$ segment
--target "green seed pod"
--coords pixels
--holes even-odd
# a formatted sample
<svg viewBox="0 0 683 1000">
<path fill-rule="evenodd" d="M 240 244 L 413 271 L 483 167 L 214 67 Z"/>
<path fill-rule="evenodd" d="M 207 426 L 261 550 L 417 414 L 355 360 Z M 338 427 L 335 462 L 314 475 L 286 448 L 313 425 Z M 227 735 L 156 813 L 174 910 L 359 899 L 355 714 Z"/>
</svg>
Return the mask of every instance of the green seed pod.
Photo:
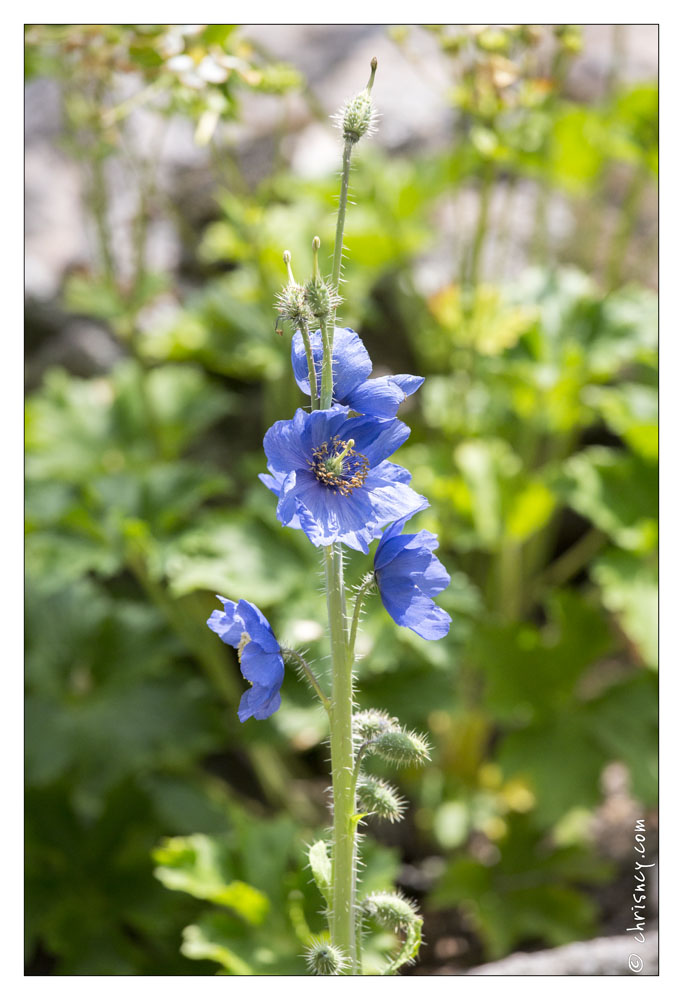
<svg viewBox="0 0 683 1000">
<path fill-rule="evenodd" d="M 306 953 L 306 960 L 312 975 L 333 976 L 340 975 L 347 966 L 348 962 L 340 949 L 326 941 L 317 938 L 311 944 Z"/>
<path fill-rule="evenodd" d="M 405 803 L 395 788 L 381 779 L 368 775 L 361 775 L 357 788 L 358 802 L 363 811 L 374 814 L 382 819 L 387 819 L 391 822 L 399 821 L 402 817 L 405 807 Z"/>
<path fill-rule="evenodd" d="M 413 903 L 396 893 L 379 892 L 372 894 L 364 899 L 361 904 L 361 910 L 363 915 L 374 920 L 382 926 L 389 928 L 395 931 L 408 931 L 421 920 Z"/>
<path fill-rule="evenodd" d="M 425 738 L 415 733 L 409 733 L 404 730 L 384 732 L 374 740 L 371 746 L 372 751 L 378 753 L 384 760 L 402 766 L 425 764 L 430 758 L 430 750 Z"/>
<path fill-rule="evenodd" d="M 355 734 L 364 741 L 373 739 L 383 733 L 390 731 L 398 731 L 399 727 L 398 720 L 390 716 L 386 712 L 375 709 L 369 709 L 354 714 L 353 719 L 353 726 Z"/>
</svg>

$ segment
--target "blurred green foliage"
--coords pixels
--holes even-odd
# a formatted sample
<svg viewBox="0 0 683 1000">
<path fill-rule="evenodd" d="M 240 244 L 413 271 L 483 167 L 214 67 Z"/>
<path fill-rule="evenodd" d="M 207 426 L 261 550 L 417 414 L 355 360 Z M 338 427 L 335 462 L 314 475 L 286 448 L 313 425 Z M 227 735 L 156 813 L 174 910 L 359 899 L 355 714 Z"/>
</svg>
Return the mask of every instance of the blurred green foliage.
<svg viewBox="0 0 683 1000">
<path fill-rule="evenodd" d="M 564 84 L 581 36 L 571 25 L 554 31 L 552 64 L 542 66 L 535 26 L 463 32 L 434 25 L 430 30 L 454 64 L 455 131 L 440 153 L 398 157 L 371 148 L 359 155 L 348 227 L 344 320 L 360 331 L 378 367 L 426 375 L 420 397 L 404 406 L 412 434 L 400 457 L 432 504 L 420 524 L 437 532 L 453 582 L 441 601 L 454 618 L 449 640 L 432 645 L 397 627 L 373 604 L 362 627 L 359 698 L 362 707 L 380 706 L 433 735 L 436 751 L 426 772 L 404 771 L 401 785 L 411 804 L 412 838 L 389 849 L 373 842 L 388 837 L 376 823 L 364 845 L 366 890 L 390 887 L 403 860 L 427 872 L 426 914 L 455 908 L 487 956 L 530 944 L 558 944 L 596 933 L 602 919 L 592 889 L 617 876 L 591 836 L 587 819 L 603 799 L 600 775 L 613 760 L 627 767 L 634 796 L 647 808 L 656 802 L 657 516 L 657 323 L 655 293 L 623 278 L 626 252 L 635 234 L 640 200 L 656 169 L 656 88 L 615 86 L 595 105 L 571 101 Z M 299 74 L 257 53 L 235 26 L 211 25 L 186 35 L 171 26 L 31 26 L 27 32 L 27 72 L 61 81 L 66 135 L 83 166 L 100 255 L 90 272 L 70 275 L 62 291 L 65 309 L 106 322 L 123 353 L 108 373 L 87 379 L 53 368 L 26 401 L 27 702 L 26 715 L 28 971 L 85 974 L 302 973 L 304 948 L 323 925 L 304 855 L 326 821 L 325 718 L 291 674 L 285 679 L 282 708 L 269 722 L 239 726 L 235 711 L 242 687 L 236 661 L 205 627 L 215 591 L 256 601 L 288 644 L 304 646 L 325 671 L 318 556 L 304 538 L 277 525 L 271 495 L 257 482 L 263 430 L 304 402 L 289 374 L 289 344 L 275 335 L 273 304 L 285 245 L 303 275 L 316 231 L 329 247 L 335 177 L 306 182 L 279 168 L 253 189 L 238 172 L 219 178 L 215 213 L 195 249 L 202 280 L 193 290 L 177 287 L 172 318 L 150 320 L 146 309 L 174 288 L 175 276 L 150 274 L 144 248 L 155 174 L 142 170 L 133 276 L 118 264 L 107 226 L 106 158 L 117 156 L 137 97 L 118 100 L 113 78 L 128 74 L 159 115 L 188 115 L 202 141 L 220 141 L 219 120 L 239 116 L 238 93 L 300 86 Z M 490 191 L 531 180 L 539 187 L 531 266 L 510 283 L 482 271 L 483 239 L 504 243 L 511 232 L 490 216 Z M 469 186 L 478 192 L 479 217 L 439 289 L 422 290 L 414 266 L 433 250 L 434 222 L 448 198 Z M 615 170 L 628 172 L 627 195 L 605 256 L 588 261 L 579 226 L 587 202 L 599 226 Z M 554 191 L 571 200 L 579 232 L 555 259 L 548 253 L 547 200 Z M 370 965 L 379 969 L 395 940 L 379 932 L 369 939 Z M 367 561 L 352 553 L 348 579 L 361 577 Z M 409 45 L 407 29 L 393 33 L 398 45 Z"/>
</svg>

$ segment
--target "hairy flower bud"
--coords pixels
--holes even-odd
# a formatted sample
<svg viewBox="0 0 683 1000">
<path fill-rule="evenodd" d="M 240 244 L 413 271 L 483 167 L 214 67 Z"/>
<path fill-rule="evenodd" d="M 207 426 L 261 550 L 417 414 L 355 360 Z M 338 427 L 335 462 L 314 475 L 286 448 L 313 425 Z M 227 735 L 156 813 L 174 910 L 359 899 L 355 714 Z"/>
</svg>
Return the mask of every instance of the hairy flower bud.
<svg viewBox="0 0 683 1000">
<path fill-rule="evenodd" d="M 396 931 L 408 931 L 417 923 L 421 921 L 414 905 L 408 900 L 396 893 L 384 892 L 378 892 L 370 895 L 361 902 L 361 910 L 364 916 L 371 918 L 381 925 Z"/>
<path fill-rule="evenodd" d="M 353 719 L 353 728 L 357 736 L 363 740 L 371 740 L 383 733 L 389 731 L 399 731 L 399 724 L 397 719 L 390 716 L 386 712 L 375 709 L 369 709 L 354 714 Z"/>
<path fill-rule="evenodd" d="M 395 788 L 381 779 L 368 775 L 362 775 L 359 780 L 357 788 L 358 801 L 360 806 L 365 812 L 374 814 L 381 819 L 387 819 L 391 822 L 395 822 L 401 819 L 405 808 L 405 803 Z"/>
<path fill-rule="evenodd" d="M 288 283 L 276 297 L 276 307 L 279 317 L 290 322 L 295 329 L 308 328 L 313 324 L 313 316 L 307 300 L 306 289 L 295 281 L 291 267 L 291 254 L 286 250 L 283 257 L 288 273 Z"/>
<path fill-rule="evenodd" d="M 409 733 L 404 730 L 383 732 L 371 745 L 371 750 L 379 755 L 388 762 L 403 766 L 425 764 L 430 758 L 429 747 L 424 737 L 414 733 Z"/>
<path fill-rule="evenodd" d="M 306 953 L 306 960 L 310 970 L 315 975 L 333 976 L 341 974 L 348 964 L 343 952 L 337 947 L 324 940 L 317 939 L 312 942 Z"/>
<path fill-rule="evenodd" d="M 370 94 L 374 80 L 377 65 L 377 61 L 375 57 L 371 62 L 371 75 L 366 88 L 348 101 L 342 108 L 336 117 L 341 128 L 345 141 L 355 144 L 365 135 L 373 133 L 376 115 Z"/>
<path fill-rule="evenodd" d="M 306 303 L 311 312 L 321 325 L 325 322 L 330 313 L 338 308 L 341 303 L 342 299 L 334 290 L 331 285 L 319 276 L 310 279 L 305 288 L 305 295 Z"/>
</svg>

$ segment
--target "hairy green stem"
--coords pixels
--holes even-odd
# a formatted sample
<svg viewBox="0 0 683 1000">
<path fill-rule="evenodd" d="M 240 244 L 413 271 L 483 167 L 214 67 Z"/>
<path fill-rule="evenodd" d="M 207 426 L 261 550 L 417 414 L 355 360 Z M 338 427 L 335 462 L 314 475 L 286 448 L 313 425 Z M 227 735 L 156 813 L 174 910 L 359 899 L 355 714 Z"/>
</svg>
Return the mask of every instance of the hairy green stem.
<svg viewBox="0 0 683 1000">
<path fill-rule="evenodd" d="M 335 240 L 332 275 L 331 279 L 334 292 L 338 291 L 340 281 L 345 219 L 348 200 L 348 191 L 353 143 L 348 140 L 344 144 L 341 182 Z M 321 382 L 321 395 L 320 404 L 323 409 L 329 408 L 332 404 L 333 384 L 333 377 L 332 364 L 334 331 L 336 320 L 336 308 L 331 313 L 322 333 L 323 339 L 323 368 Z"/>
<path fill-rule="evenodd" d="M 328 615 L 332 660 L 332 700 L 330 714 L 330 736 L 333 794 L 334 804 L 332 862 L 332 911 L 330 915 L 330 930 L 333 944 L 342 949 L 349 959 L 349 973 L 354 974 L 356 970 L 355 925 L 355 843 L 356 823 L 353 738 L 352 729 L 353 692 L 352 660 L 348 653 L 346 629 L 345 597 L 341 551 L 338 544 L 325 547 L 324 551 L 327 592 Z"/>
<path fill-rule="evenodd" d="M 348 974 L 356 974 L 360 966 L 356 944 L 356 802 L 352 721 L 353 711 L 353 655 L 349 643 L 342 553 L 340 544 L 335 544 L 324 548 L 328 615 L 332 668 L 332 695 L 330 711 L 330 739 L 333 794 L 332 903 L 330 918 L 330 931 L 332 943 L 341 949 L 349 959 Z M 344 144 L 340 193 L 336 229 L 331 282 L 334 292 L 338 292 L 340 282 L 344 232 L 353 142 L 347 139 Z M 322 331 L 323 349 L 323 362 L 321 378 L 320 407 L 325 410 L 333 404 L 333 344 L 336 316 L 336 307 L 331 313 Z"/>
</svg>

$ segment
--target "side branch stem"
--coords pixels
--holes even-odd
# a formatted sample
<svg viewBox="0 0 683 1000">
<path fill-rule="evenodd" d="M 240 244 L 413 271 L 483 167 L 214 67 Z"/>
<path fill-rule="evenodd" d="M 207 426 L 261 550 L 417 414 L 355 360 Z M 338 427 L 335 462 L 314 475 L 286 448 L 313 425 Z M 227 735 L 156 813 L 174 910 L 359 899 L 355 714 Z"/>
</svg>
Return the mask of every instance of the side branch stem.
<svg viewBox="0 0 683 1000">
<path fill-rule="evenodd" d="M 284 658 L 295 662 L 302 670 L 324 707 L 329 713 L 331 704 L 330 700 L 321 689 L 319 683 L 306 659 L 299 653 L 295 650 L 287 648 L 281 647 L 281 651 Z"/>
</svg>

